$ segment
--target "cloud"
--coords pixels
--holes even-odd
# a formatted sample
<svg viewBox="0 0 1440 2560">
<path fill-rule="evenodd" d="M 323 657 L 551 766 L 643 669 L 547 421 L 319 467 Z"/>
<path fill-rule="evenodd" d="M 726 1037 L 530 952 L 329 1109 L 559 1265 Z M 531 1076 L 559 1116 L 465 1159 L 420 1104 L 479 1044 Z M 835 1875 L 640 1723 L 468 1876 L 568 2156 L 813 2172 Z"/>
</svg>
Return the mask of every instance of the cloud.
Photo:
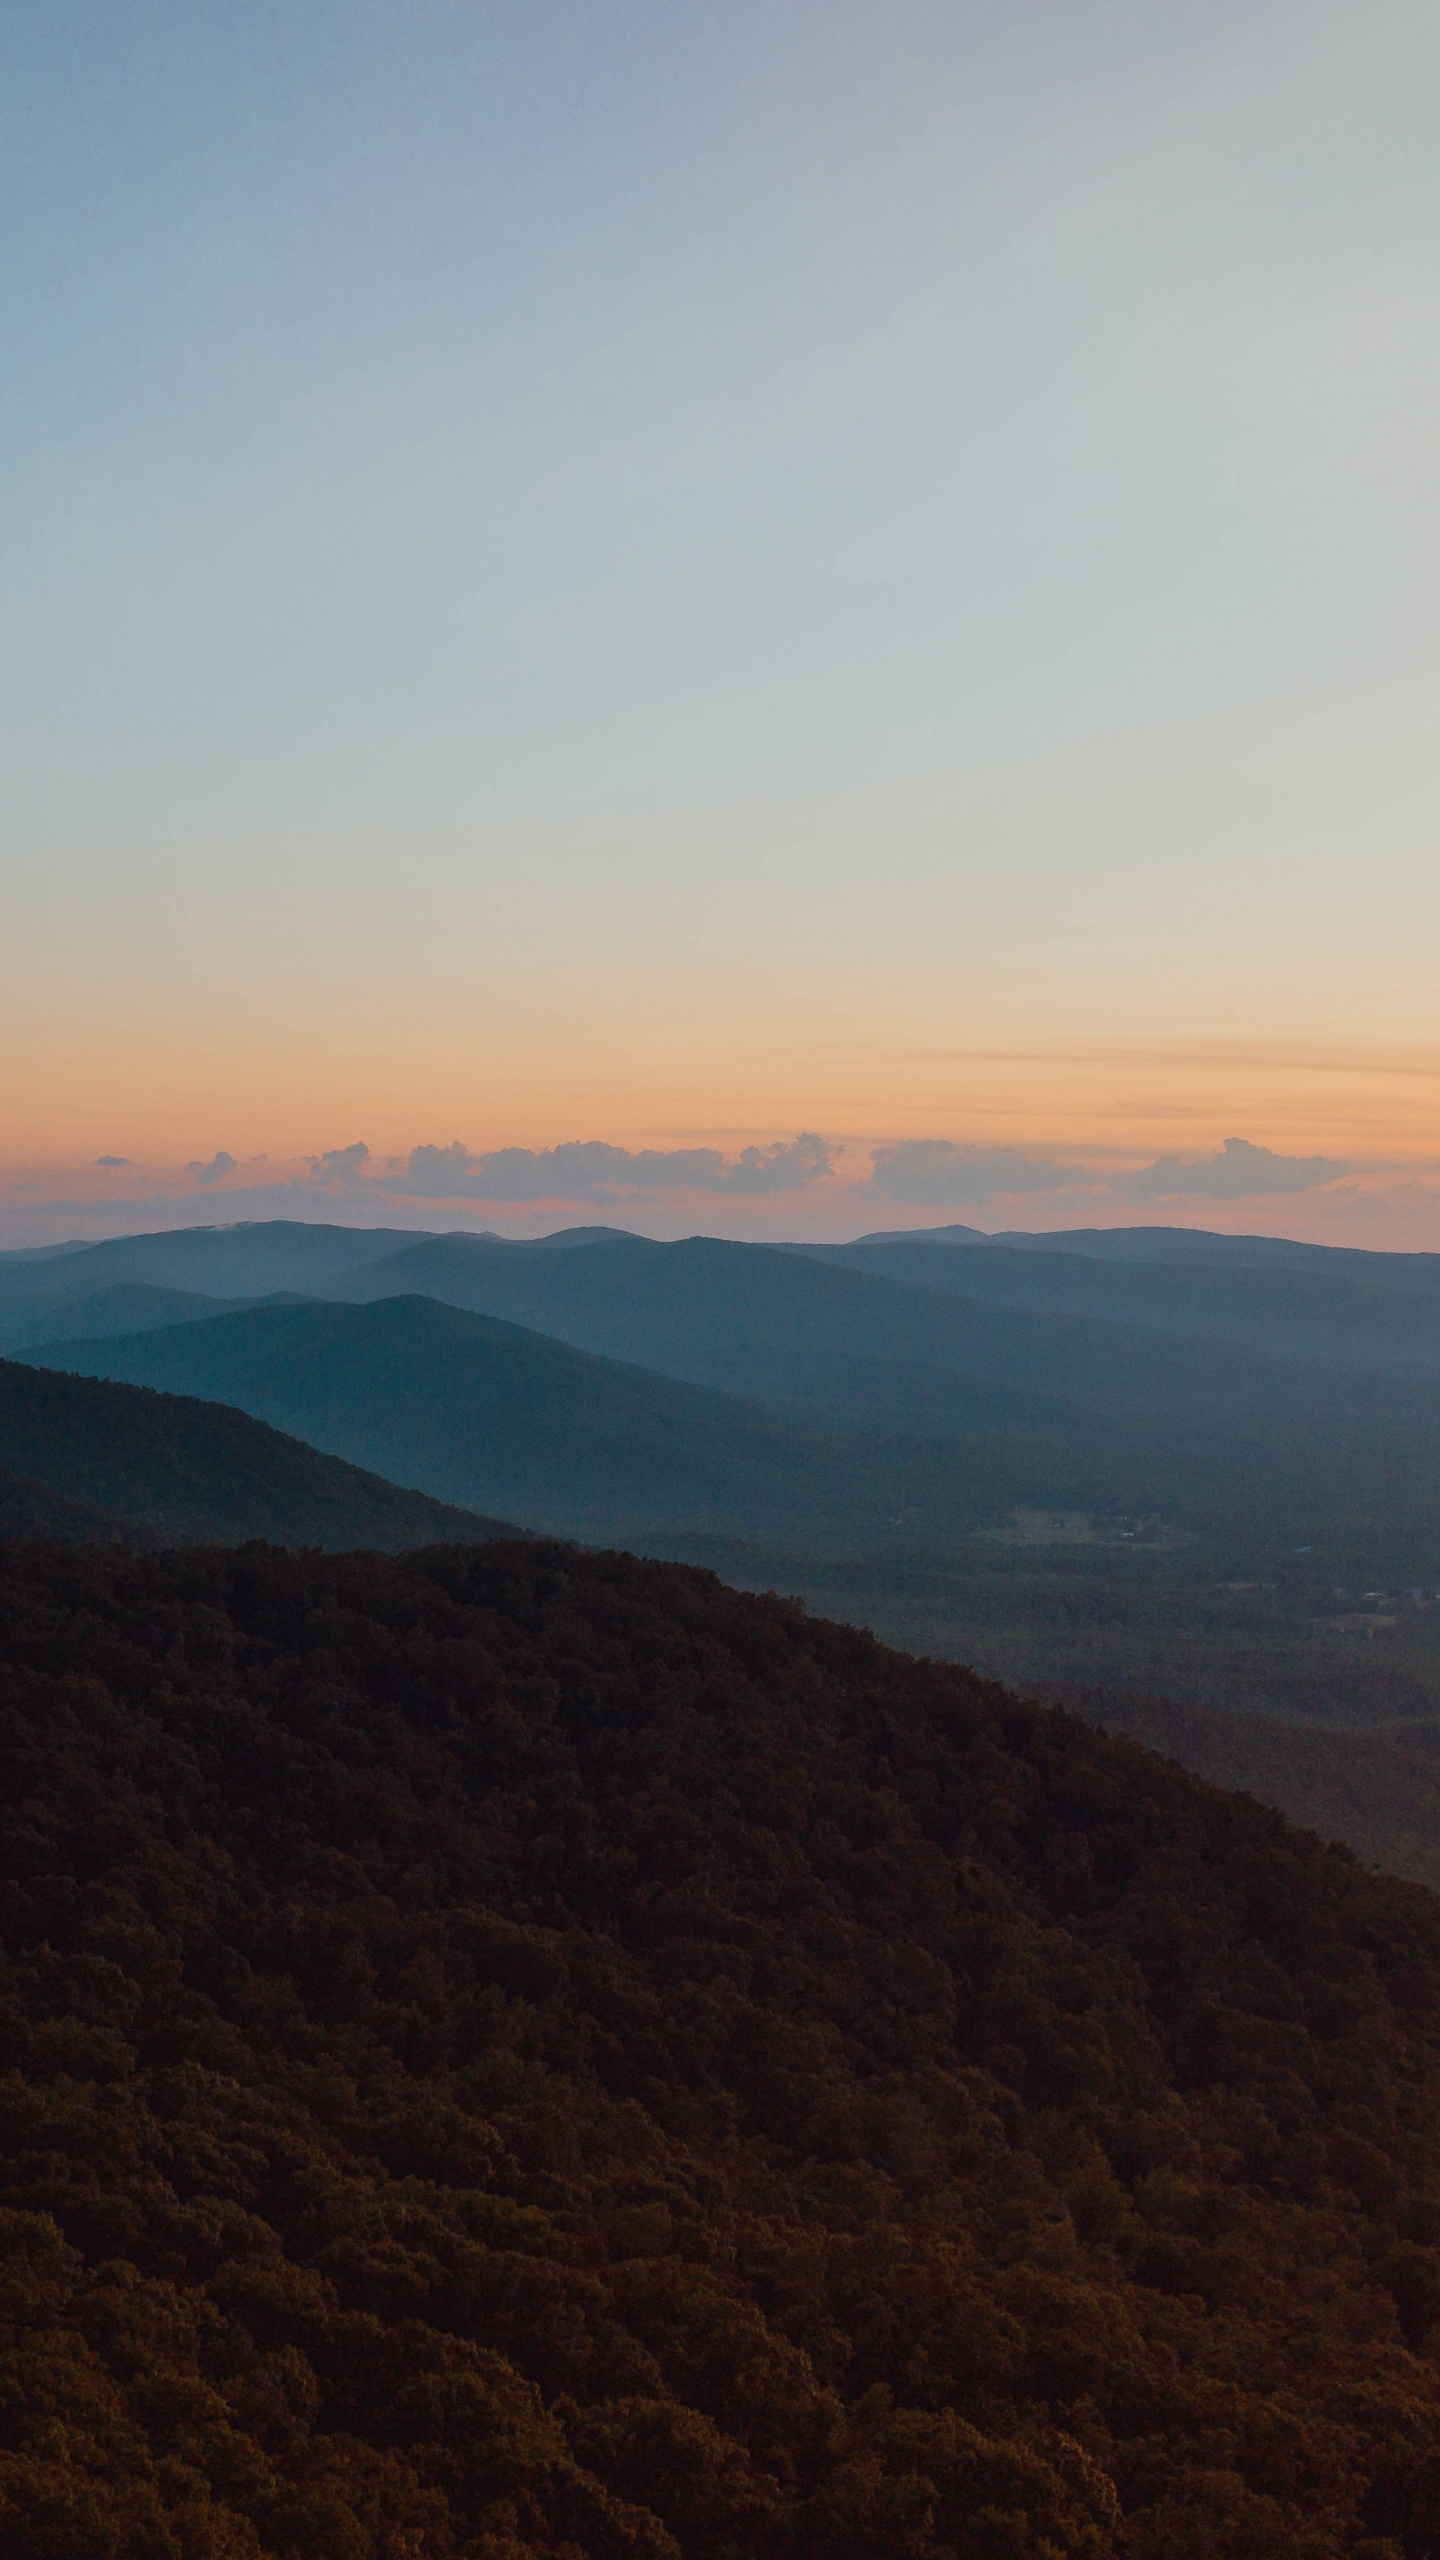
<svg viewBox="0 0 1440 2560">
<path fill-rule="evenodd" d="M 186 1168 L 196 1185 L 206 1185 L 217 1183 L 226 1175 L 235 1170 L 236 1161 L 228 1151 L 220 1149 L 208 1163 L 190 1161 Z"/>
<path fill-rule="evenodd" d="M 1321 1156 L 1286 1156 L 1238 1137 L 1229 1137 L 1215 1155 L 1201 1160 L 1168 1155 L 1113 1181 L 1115 1196 L 1128 1201 L 1153 1201 L 1181 1198 L 1220 1200 L 1298 1193 L 1332 1181 L 1352 1170 L 1346 1163 Z"/>
<path fill-rule="evenodd" d="M 1023 1150 L 931 1139 L 896 1142 L 876 1149 L 870 1187 L 874 1197 L 909 1206 L 982 1206 L 990 1197 L 1069 1191 L 1095 1208 L 1184 1200 L 1223 1201 L 1303 1192 L 1333 1181 L 1353 1169 L 1345 1163 L 1320 1156 L 1286 1156 L 1239 1137 L 1231 1137 L 1210 1157 L 1192 1159 L 1170 1154 L 1127 1172 L 1027 1155 Z"/>
<path fill-rule="evenodd" d="M 356 1142 L 343 1148 L 334 1148 L 308 1160 L 311 1173 L 320 1181 L 347 1183 L 362 1176 L 371 1153 L 365 1142 Z"/>
<path fill-rule="evenodd" d="M 739 1158 L 712 1187 L 733 1193 L 758 1193 L 787 1190 L 799 1184 L 828 1176 L 841 1150 L 814 1133 L 804 1133 L 788 1145 L 777 1144 L 767 1149 L 751 1147 L 743 1150 Z"/>
<path fill-rule="evenodd" d="M 130 1160 L 116 1155 L 101 1155 L 95 1160 L 97 1167 L 105 1169 L 114 1169 L 126 1166 Z"/>
<path fill-rule="evenodd" d="M 458 1140 L 447 1146 L 423 1145 L 413 1149 L 397 1189 L 425 1199 L 464 1198 L 513 1203 L 551 1200 L 609 1202 L 645 1193 L 692 1190 L 735 1195 L 786 1191 L 830 1173 L 838 1150 L 816 1134 L 806 1133 L 787 1143 L 747 1148 L 732 1162 L 714 1148 L 634 1151 L 599 1141 L 564 1143 L 552 1149 L 506 1148 L 474 1155 Z"/>
<path fill-rule="evenodd" d="M 1097 1177 L 1085 1169 L 1027 1155 L 1019 1150 L 934 1139 L 899 1141 L 876 1149 L 871 1173 L 871 1191 L 889 1201 L 915 1206 L 979 1205 L 994 1194 L 1008 1195 L 1093 1185 Z"/>
</svg>

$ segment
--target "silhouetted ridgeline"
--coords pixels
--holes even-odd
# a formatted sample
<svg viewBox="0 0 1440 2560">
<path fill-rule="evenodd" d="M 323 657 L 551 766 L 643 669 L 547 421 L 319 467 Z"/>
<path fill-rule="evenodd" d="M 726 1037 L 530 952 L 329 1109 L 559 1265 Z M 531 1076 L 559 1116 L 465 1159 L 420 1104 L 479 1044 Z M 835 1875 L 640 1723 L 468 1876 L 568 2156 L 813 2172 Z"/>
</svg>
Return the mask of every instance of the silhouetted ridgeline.
<svg viewBox="0 0 1440 2560">
<path fill-rule="evenodd" d="M 380 1557 L 0 1549 L 4 2083 L 0 2548 L 18 2560 L 225 2560 L 265 2553 L 359 2560 L 1141 2560 L 1422 2560 L 1440 2531 L 1440 1905 L 1121 1741 L 692 1571 L 526 1543 Z"/>
</svg>

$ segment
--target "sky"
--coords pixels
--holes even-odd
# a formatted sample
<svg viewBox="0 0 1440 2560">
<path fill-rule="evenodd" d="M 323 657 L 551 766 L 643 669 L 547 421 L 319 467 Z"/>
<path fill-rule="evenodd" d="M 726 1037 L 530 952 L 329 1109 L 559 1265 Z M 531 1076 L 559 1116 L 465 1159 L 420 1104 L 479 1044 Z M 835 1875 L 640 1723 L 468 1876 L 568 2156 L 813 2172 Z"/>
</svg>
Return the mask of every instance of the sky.
<svg viewBox="0 0 1440 2560">
<path fill-rule="evenodd" d="M 657 1233 L 836 1234 L 889 1225 L 1189 1223 L 1440 1250 L 1440 489 L 1440 12 L 1409 0 L 617 0 L 17 2 L 0 43 L 0 1245 L 270 1213 L 535 1232 L 582 1215 Z"/>
</svg>

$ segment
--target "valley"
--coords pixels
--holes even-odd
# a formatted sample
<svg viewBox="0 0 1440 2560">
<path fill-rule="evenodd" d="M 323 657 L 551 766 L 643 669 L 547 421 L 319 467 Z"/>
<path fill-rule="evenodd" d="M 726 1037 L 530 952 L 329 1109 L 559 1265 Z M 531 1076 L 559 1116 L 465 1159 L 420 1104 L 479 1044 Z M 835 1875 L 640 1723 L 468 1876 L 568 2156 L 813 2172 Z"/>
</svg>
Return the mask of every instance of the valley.
<svg viewBox="0 0 1440 2560">
<path fill-rule="evenodd" d="M 741 1588 L 792 1592 L 814 1611 L 1032 1693 L 1087 1700 L 1114 1725 L 1172 1705 L 1174 1748 L 1210 1775 L 1257 1784 L 1246 1719 L 1264 1719 L 1268 1793 L 1291 1812 L 1323 1801 L 1290 1785 L 1287 1737 L 1328 1734 L 1322 1827 L 1412 1874 L 1430 1874 L 1433 1857 L 1402 1801 L 1440 1707 L 1440 1266 L 1434 1257 L 1366 1255 L 1142 1229 L 1056 1239 L 868 1239 L 848 1247 L 774 1248 L 577 1229 L 537 1242 L 276 1225 L 125 1239 L 60 1255 L 0 1257 L 0 1328 L 13 1360 L 225 1407 L 432 1504 L 548 1533 L 711 1566 Z M 126 1509 L 82 1471 L 56 1492 Z M 1345 1782 L 1346 1735 L 1357 1736 L 1366 1775 Z M 1360 1803 L 1391 1802 L 1390 1831 Z M 22 1447 L 0 1463 L 37 1476 Z"/>
</svg>

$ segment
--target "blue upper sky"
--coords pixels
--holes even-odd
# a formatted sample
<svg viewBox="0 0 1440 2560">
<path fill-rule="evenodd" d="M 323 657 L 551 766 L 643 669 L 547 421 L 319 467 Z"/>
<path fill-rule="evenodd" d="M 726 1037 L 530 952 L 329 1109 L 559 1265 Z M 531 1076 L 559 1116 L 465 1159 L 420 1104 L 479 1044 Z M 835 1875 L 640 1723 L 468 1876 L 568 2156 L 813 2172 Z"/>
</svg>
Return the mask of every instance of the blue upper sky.
<svg viewBox="0 0 1440 2560">
<path fill-rule="evenodd" d="M 1328 1086 L 1190 1084 L 1133 1135 L 1215 1142 L 1238 1116 L 1263 1141 L 1345 1143 L 1344 1064 L 1430 1038 L 1436 889 L 1438 12 L 1400 0 L 1174 6 L 1174 0 L 836 0 L 180 5 L 16 7 L 0 39 L 0 481 L 5 1163 L 94 1154 L 323 1149 L 363 1128 L 388 1148 L 727 1132 L 1122 1141 L 1141 1103 L 972 1069 L 1051 1045 L 1329 1043 Z M 1429 1101 L 1391 1134 L 1418 1146 Z"/>
</svg>

